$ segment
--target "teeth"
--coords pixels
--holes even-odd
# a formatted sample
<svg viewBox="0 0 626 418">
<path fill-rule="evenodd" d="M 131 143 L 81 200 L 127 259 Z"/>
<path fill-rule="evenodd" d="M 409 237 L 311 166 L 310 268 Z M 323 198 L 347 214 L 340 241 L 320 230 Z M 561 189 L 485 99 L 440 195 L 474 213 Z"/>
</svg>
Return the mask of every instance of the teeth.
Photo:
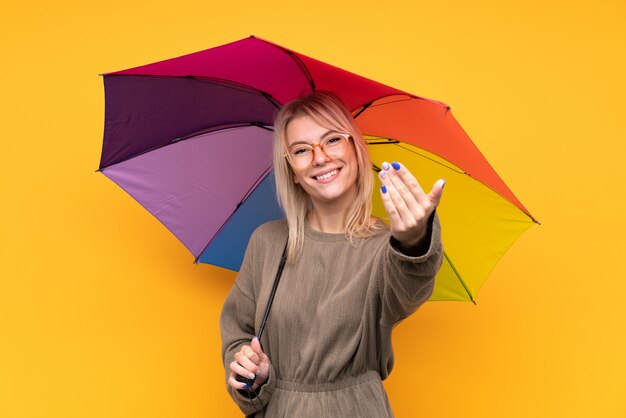
<svg viewBox="0 0 626 418">
<path fill-rule="evenodd" d="M 330 172 L 320 176 L 316 176 L 316 179 L 319 180 L 324 180 L 329 178 L 332 177 L 337 174 L 337 170 L 334 170 Z"/>
</svg>

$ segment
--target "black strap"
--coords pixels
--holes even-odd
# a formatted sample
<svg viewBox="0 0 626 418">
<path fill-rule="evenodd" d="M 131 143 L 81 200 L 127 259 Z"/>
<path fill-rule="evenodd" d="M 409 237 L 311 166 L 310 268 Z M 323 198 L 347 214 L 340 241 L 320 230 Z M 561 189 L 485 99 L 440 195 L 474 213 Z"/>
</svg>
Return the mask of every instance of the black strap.
<svg viewBox="0 0 626 418">
<path fill-rule="evenodd" d="M 259 330 L 257 337 L 260 343 L 261 338 L 274 298 L 277 289 L 287 257 L 287 252 L 288 242 L 284 248 L 276 275 L 270 295 L 263 317 Z"/>
</svg>

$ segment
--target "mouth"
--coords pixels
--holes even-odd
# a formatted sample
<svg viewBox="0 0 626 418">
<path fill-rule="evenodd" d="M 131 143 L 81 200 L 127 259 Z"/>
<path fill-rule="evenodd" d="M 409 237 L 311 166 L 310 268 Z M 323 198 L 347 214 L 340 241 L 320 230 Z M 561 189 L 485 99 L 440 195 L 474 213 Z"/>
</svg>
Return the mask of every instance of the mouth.
<svg viewBox="0 0 626 418">
<path fill-rule="evenodd" d="M 325 183 L 333 181 L 335 177 L 339 174 L 341 168 L 337 168 L 323 174 L 315 176 L 311 177 L 319 182 L 324 183 Z"/>
</svg>

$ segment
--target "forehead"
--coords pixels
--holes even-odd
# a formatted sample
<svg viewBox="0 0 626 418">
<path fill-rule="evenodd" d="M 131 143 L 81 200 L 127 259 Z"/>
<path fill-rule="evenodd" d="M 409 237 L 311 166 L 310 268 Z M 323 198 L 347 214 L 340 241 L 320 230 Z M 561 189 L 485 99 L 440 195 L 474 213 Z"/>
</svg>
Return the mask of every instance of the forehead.
<svg viewBox="0 0 626 418">
<path fill-rule="evenodd" d="M 336 131 L 328 128 L 321 125 L 308 115 L 302 115 L 304 116 L 299 116 L 291 120 L 286 129 L 286 138 L 287 146 L 297 143 L 317 143 L 325 136 Z"/>
</svg>

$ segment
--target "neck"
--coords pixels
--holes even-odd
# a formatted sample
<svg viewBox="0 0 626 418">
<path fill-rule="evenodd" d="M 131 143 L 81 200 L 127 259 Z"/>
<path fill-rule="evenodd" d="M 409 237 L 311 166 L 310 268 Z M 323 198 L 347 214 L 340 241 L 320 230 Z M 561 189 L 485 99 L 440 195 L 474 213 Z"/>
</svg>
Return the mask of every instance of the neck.
<svg viewBox="0 0 626 418">
<path fill-rule="evenodd" d="M 355 196 L 350 196 L 350 199 L 342 199 L 341 201 L 323 202 L 312 202 L 312 207 L 308 214 L 308 219 L 312 228 L 321 232 L 330 233 L 344 233 L 346 230 L 346 219 L 349 208 Z"/>
</svg>

